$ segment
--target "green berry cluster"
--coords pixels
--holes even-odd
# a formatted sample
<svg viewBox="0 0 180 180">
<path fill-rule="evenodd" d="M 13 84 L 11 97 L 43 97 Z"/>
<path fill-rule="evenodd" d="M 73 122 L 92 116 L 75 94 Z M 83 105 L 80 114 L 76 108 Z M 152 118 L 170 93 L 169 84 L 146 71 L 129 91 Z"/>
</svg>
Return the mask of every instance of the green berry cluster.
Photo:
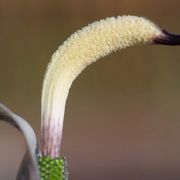
<svg viewBox="0 0 180 180">
<path fill-rule="evenodd" d="M 65 159 L 60 157 L 58 158 L 53 159 L 47 156 L 42 157 L 41 155 L 39 158 L 38 156 L 38 162 L 40 174 L 40 180 L 67 180 L 66 166 L 66 162 Z"/>
</svg>

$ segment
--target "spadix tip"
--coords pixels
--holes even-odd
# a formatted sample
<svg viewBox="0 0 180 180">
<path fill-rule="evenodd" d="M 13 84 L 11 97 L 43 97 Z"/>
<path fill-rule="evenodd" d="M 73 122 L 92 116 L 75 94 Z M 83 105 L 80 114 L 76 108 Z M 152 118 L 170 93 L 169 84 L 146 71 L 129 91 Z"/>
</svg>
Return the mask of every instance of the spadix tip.
<svg viewBox="0 0 180 180">
<path fill-rule="evenodd" d="M 154 37 L 153 44 L 169 45 L 180 45 L 180 35 L 173 34 L 166 31 L 167 30 L 162 30 L 162 34 L 155 38 Z"/>
</svg>

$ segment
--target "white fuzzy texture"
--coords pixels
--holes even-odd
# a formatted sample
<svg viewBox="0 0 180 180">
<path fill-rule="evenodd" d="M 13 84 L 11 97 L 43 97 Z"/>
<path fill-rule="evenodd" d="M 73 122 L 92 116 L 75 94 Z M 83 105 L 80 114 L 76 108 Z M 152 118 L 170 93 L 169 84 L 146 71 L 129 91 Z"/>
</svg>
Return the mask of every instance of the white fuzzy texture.
<svg viewBox="0 0 180 180">
<path fill-rule="evenodd" d="M 42 127 L 43 151 L 44 155 L 49 155 L 53 157 L 59 156 L 60 146 L 62 133 L 64 113 L 65 105 L 69 90 L 73 81 L 82 71 L 86 67 L 100 58 L 105 56 L 114 51 L 137 44 L 144 43 L 151 43 L 153 39 L 161 34 L 160 28 L 150 21 L 146 19 L 141 17 L 131 16 L 121 16 L 114 18 L 116 17 L 109 18 L 95 22 L 87 26 L 73 34 L 65 41 L 63 45 L 59 47 L 52 57 L 51 61 L 48 67 L 45 77 L 43 85 L 42 98 Z"/>
</svg>

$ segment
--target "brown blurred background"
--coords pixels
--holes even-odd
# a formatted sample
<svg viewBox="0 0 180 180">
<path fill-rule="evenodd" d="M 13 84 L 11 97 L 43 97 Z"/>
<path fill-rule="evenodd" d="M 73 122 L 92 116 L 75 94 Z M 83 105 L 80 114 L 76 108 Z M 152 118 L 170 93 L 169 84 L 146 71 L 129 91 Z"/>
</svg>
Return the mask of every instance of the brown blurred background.
<svg viewBox="0 0 180 180">
<path fill-rule="evenodd" d="M 180 109 L 180 47 L 150 46 L 140 46 L 127 49 L 115 54 L 110 55 L 87 68 L 76 80 L 71 89 L 66 108 L 62 150 L 62 155 L 66 155 L 69 163 L 70 180 L 175 180 L 180 179 Z M 52 54 L 63 41 L 76 30 L 89 23 L 106 17 L 127 14 L 145 16 L 172 32 L 180 32 L 180 13 L 179 9 L 180 1 L 176 0 L 167 1 L 163 0 L 63 0 L 0 0 L 0 100 L 14 111 L 28 120 L 35 130 L 39 139 L 40 129 L 40 103 L 42 82 L 46 67 Z M 24 152 L 24 142 L 21 136 L 15 129 L 4 123 L 0 123 L 0 179 L 13 180 Z"/>
</svg>

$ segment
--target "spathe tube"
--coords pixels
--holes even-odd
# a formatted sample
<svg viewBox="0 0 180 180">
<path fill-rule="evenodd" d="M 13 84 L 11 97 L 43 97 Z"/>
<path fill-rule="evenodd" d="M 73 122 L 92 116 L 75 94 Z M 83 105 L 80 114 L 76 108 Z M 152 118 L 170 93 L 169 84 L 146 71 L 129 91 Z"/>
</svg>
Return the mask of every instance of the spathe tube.
<svg viewBox="0 0 180 180">
<path fill-rule="evenodd" d="M 35 133 L 34 132 L 30 125 L 22 118 L 14 113 L 9 109 L 2 104 L 0 102 L 0 120 L 6 122 L 15 127 L 20 131 L 24 138 L 26 145 L 26 152 L 25 154 L 22 162 L 17 175 L 17 180 L 39 180 L 39 175 L 37 162 L 37 158 L 39 154 L 39 150 L 37 145 Z"/>
</svg>

